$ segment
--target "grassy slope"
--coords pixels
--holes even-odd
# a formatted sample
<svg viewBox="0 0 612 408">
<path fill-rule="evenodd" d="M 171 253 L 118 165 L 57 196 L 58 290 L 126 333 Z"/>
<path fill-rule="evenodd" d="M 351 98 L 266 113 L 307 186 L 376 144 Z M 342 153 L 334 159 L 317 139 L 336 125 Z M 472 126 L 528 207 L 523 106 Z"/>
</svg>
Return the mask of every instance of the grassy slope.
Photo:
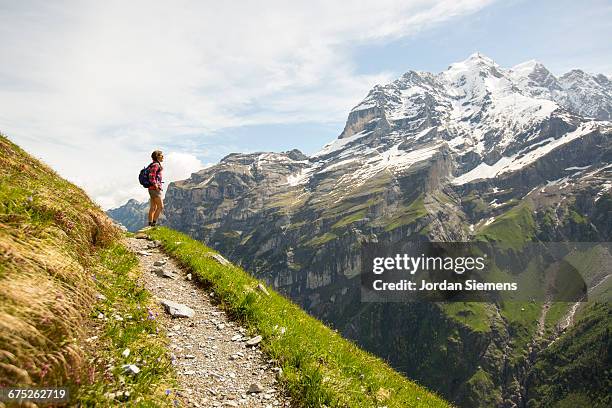
<svg viewBox="0 0 612 408">
<path fill-rule="evenodd" d="M 501 247 L 509 248 L 519 250 L 523 247 L 526 242 L 533 240 L 535 233 L 535 222 L 532 215 L 533 209 L 528 201 L 516 206 L 499 216 L 489 225 L 482 228 L 476 236 L 477 240 L 485 240 L 491 242 L 498 242 Z"/>
<path fill-rule="evenodd" d="M 424 205 L 424 195 L 421 194 L 403 209 L 396 212 L 391 219 L 387 220 L 387 224 L 385 226 L 385 231 L 390 231 L 405 225 L 410 224 L 427 215 L 428 213 Z"/>
<path fill-rule="evenodd" d="M 408 380 L 393 370 L 380 359 L 362 350 L 303 311 L 284 297 L 269 289 L 269 296 L 256 289 L 259 282 L 235 266 L 223 266 L 209 256 L 214 252 L 202 244 L 178 232 L 163 228 L 148 233 L 154 238 L 161 240 L 166 250 L 182 264 L 193 271 L 200 281 L 209 286 L 220 299 L 222 307 L 245 324 L 252 332 L 263 335 L 262 348 L 273 358 L 279 361 L 283 369 L 282 380 L 296 403 L 304 406 L 317 407 L 325 406 L 334 407 L 445 407 L 449 404 L 425 389 Z"/>
<path fill-rule="evenodd" d="M 104 214 L 79 188 L 61 178 L 49 168 L 30 156 L 4 137 L 0 135 L 0 385 L 68 386 L 79 400 L 100 406 L 117 404 L 103 394 L 118 391 L 131 393 L 130 400 L 153 404 L 167 401 L 164 390 L 173 383 L 172 371 L 164 354 L 163 341 L 157 334 L 155 322 L 147 319 L 148 296 L 136 285 L 137 261 L 120 243 L 121 235 Z M 123 375 L 120 364 L 137 363 L 143 370 L 134 378 Z M 133 350 L 128 359 L 120 355 L 126 346 Z M 96 292 L 106 295 L 106 300 L 100 300 Z M 101 311 L 106 318 L 96 319 Z"/>
<path fill-rule="evenodd" d="M 545 407 L 549 406 L 568 407 L 607 407 L 612 406 L 612 395 L 609 391 L 612 387 L 612 377 L 610 373 L 612 352 L 610 348 L 612 332 L 612 319 L 610 306 L 606 303 L 593 303 L 588 305 L 588 310 L 576 323 L 573 327 L 539 355 L 530 376 L 529 407 Z"/>
</svg>

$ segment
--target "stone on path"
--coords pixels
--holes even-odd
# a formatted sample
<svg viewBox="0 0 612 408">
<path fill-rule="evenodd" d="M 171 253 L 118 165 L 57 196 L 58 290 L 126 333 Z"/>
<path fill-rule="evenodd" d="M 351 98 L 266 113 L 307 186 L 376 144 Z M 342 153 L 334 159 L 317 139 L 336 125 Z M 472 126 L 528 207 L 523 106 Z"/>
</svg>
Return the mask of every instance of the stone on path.
<svg viewBox="0 0 612 408">
<path fill-rule="evenodd" d="M 160 277 L 162 277 L 172 279 L 177 279 L 177 278 L 176 274 L 172 273 L 172 272 L 161 267 L 159 267 L 154 269 L 151 271 Z"/>
<path fill-rule="evenodd" d="M 287 406 L 288 402 L 279 390 L 280 367 L 275 368 L 276 362 L 264 362 L 262 353 L 259 349 L 264 336 L 253 333 L 250 337 L 246 329 L 231 321 L 211 300 L 216 294 L 209 295 L 193 283 L 199 278 L 191 271 L 182 271 L 163 251 L 161 245 L 154 249 L 147 249 L 153 239 L 145 240 L 127 239 L 132 250 L 144 253 L 139 259 L 145 274 L 141 276 L 143 282 L 165 309 L 159 320 L 161 327 L 165 327 L 169 342 L 168 349 L 177 374 L 180 392 L 176 390 L 177 396 L 185 397 L 185 402 L 191 407 L 229 407 L 274 408 Z M 135 354 L 123 348 L 117 365 L 126 377 L 140 376 L 146 362 L 138 359 L 130 361 Z M 223 256 L 208 252 L 203 254 L 218 264 L 230 266 L 230 262 Z M 264 296 L 273 294 L 264 283 L 260 289 L 255 282 L 250 288 Z M 116 312 L 111 312 L 107 317 L 101 313 L 102 319 L 114 318 Z M 164 271 L 171 275 L 174 279 L 164 279 Z M 124 401 L 117 397 L 115 401 Z M 180 321 L 179 317 L 188 318 Z"/>
<path fill-rule="evenodd" d="M 163 270 L 161 275 L 162 277 L 171 279 L 175 279 L 177 278 L 176 275 L 169 271 L 165 270 Z"/>
<path fill-rule="evenodd" d="M 255 346 L 259 344 L 262 340 L 262 336 L 260 335 L 253 337 L 246 341 L 246 345 L 249 346 Z"/>
<path fill-rule="evenodd" d="M 195 313 L 194 310 L 183 304 L 178 303 L 167 299 L 163 299 L 159 301 L 165 308 L 170 315 L 174 317 L 185 317 L 189 318 L 194 316 Z"/>
<path fill-rule="evenodd" d="M 263 386 L 259 383 L 251 383 L 247 392 L 250 393 L 260 393 L 264 391 L 264 390 Z"/>
</svg>

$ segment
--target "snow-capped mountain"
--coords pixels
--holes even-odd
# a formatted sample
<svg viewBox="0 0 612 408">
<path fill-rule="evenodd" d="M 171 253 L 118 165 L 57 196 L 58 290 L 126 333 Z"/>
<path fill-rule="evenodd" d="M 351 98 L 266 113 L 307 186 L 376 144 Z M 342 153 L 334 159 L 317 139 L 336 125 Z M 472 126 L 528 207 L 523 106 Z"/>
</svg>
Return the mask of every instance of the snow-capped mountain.
<svg viewBox="0 0 612 408">
<path fill-rule="evenodd" d="M 438 74 L 410 71 L 394 82 L 373 88 L 365 99 L 352 110 L 342 135 L 313 156 L 316 162 L 297 179 L 305 183 L 309 176 L 339 165 L 359 161 L 360 170 L 352 176 L 357 180 L 383 170 L 398 171 L 428 160 L 437 152 L 446 149 L 457 157 L 454 183 L 461 184 L 480 178 L 490 178 L 499 173 L 523 168 L 555 148 L 582 136 L 610 126 L 609 122 L 594 120 L 589 116 L 609 119 L 612 108 L 612 94 L 609 80 L 601 75 L 593 77 L 576 69 L 558 79 L 542 65 L 532 61 L 505 70 L 490 59 L 480 54 L 473 54 L 466 60 L 452 65 L 445 71 Z M 558 129 L 553 137 L 542 131 L 543 126 Z"/>
<path fill-rule="evenodd" d="M 531 61 L 506 69 L 481 54 L 475 54 L 439 73 L 409 71 L 389 84 L 376 86 L 351 111 L 341 135 L 310 157 L 299 152 L 234 154 L 182 181 L 169 184 L 165 200 L 167 224 L 211 245 L 255 275 L 262 278 L 366 348 L 380 354 L 409 375 L 463 406 L 525 406 L 529 398 L 538 398 L 526 377 L 532 360 L 525 359 L 527 344 L 533 354 L 533 338 L 528 338 L 537 319 L 513 321 L 504 305 L 457 311 L 438 306 L 364 305 L 359 302 L 360 247 L 364 241 L 393 242 L 404 238 L 437 241 L 467 241 L 475 239 L 504 242 L 519 252 L 525 241 L 609 241 L 611 237 L 612 137 L 610 79 L 574 70 L 557 78 L 540 63 Z M 455 350 L 441 357 L 415 345 L 426 344 L 426 350 L 447 350 L 451 336 Z M 465 315 L 483 322 L 474 330 Z M 601 283 L 594 278 L 586 284 L 592 287 Z M 400 316 L 405 320 L 389 327 Z M 569 319 L 560 312 L 558 319 Z"/>
</svg>

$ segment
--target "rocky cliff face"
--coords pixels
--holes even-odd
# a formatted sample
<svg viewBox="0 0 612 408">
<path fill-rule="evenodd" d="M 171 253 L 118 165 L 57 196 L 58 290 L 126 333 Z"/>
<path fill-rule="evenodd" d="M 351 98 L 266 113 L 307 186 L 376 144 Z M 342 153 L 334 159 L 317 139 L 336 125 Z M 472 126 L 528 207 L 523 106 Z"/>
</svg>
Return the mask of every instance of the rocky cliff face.
<svg viewBox="0 0 612 408">
<path fill-rule="evenodd" d="M 147 223 L 147 216 L 149 208 L 149 202 L 140 202 L 134 199 L 130 199 L 127 203 L 119 207 L 107 211 L 107 213 L 111 218 L 127 228 L 129 232 L 134 232 L 144 227 Z"/>
<path fill-rule="evenodd" d="M 368 349 L 389 359 L 391 364 L 462 406 L 528 406 L 528 372 L 536 361 L 535 351 L 560 333 L 557 326 L 571 307 L 565 304 L 547 315 L 550 305 L 466 304 L 363 304 L 359 297 L 360 245 L 365 241 L 392 242 L 407 238 L 437 241 L 499 240 L 517 248 L 526 240 L 608 241 L 612 232 L 610 217 L 612 157 L 610 80 L 576 70 L 557 78 L 539 63 L 529 62 L 506 70 L 485 56 L 475 54 L 437 74 L 410 71 L 392 83 L 375 87 L 350 113 L 340 137 L 309 157 L 295 151 L 280 153 L 233 154 L 188 179 L 170 185 L 165 199 L 167 224 L 204 241 L 288 295 L 298 303 Z M 586 284 L 596 286 L 600 277 Z"/>
</svg>

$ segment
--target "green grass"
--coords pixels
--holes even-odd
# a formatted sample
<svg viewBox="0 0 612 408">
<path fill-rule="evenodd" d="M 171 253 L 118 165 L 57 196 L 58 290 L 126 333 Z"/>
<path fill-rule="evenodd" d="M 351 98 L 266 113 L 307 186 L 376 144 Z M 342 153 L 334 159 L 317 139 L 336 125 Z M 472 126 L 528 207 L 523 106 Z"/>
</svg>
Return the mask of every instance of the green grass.
<svg viewBox="0 0 612 408">
<path fill-rule="evenodd" d="M 532 369 L 528 398 L 530 407 L 612 407 L 612 396 L 610 392 L 612 381 L 610 374 L 612 318 L 612 311 L 608 302 L 599 303 L 591 302 L 585 305 L 586 311 L 567 332 L 539 354 Z"/>
<path fill-rule="evenodd" d="M 422 193 L 413 201 L 406 207 L 399 210 L 396 215 L 388 221 L 384 229 L 388 232 L 404 225 L 408 225 L 423 217 L 427 215 L 428 213 L 424 205 L 424 197 Z"/>
<path fill-rule="evenodd" d="M 333 224 L 331 228 L 334 229 L 338 229 L 344 227 L 362 219 L 366 216 L 366 211 L 365 209 L 356 212 L 345 217 L 341 219 L 334 224 Z"/>
<path fill-rule="evenodd" d="M 500 306 L 500 312 L 502 316 L 506 321 L 508 326 L 508 331 L 512 339 L 510 354 L 515 363 L 527 356 L 527 347 L 536 334 L 537 326 L 537 321 L 540 316 L 542 308 L 542 303 L 536 302 L 523 302 L 505 301 Z"/>
<path fill-rule="evenodd" d="M 466 209 L 470 213 L 472 213 L 479 216 L 487 212 L 489 208 L 489 206 L 483 199 L 478 196 L 473 192 L 471 192 L 462 199 L 462 204 Z"/>
<path fill-rule="evenodd" d="M 116 406 L 119 402 L 110 400 L 103 394 L 119 389 L 131 392 L 130 401 L 140 399 L 141 405 L 168 405 L 164 391 L 172 381 L 172 371 L 163 355 L 163 343 L 161 336 L 153 335 L 154 323 L 142 319 L 149 299 L 144 291 L 136 285 L 136 260 L 120 243 L 122 235 L 100 208 L 78 187 L 61 178 L 50 168 L 34 158 L 4 137 L 0 135 L 0 384 L 48 387 L 69 387 L 74 403 L 79 401 L 90 406 Z M 127 347 L 133 349 L 130 358 L 141 359 L 142 371 L 136 377 L 126 377 L 121 372 L 121 353 Z M 95 319 L 100 310 L 109 316 L 116 312 L 125 317 L 123 321 Z M 96 292 L 104 294 L 108 300 L 96 302 Z"/>
<path fill-rule="evenodd" d="M 466 383 L 470 385 L 466 401 L 467 406 L 499 406 L 502 402 L 501 392 L 496 388 L 490 374 L 482 369 L 478 369 Z"/>
<path fill-rule="evenodd" d="M 489 225 L 481 229 L 477 234 L 476 239 L 492 242 L 498 242 L 502 248 L 518 250 L 522 248 L 526 242 L 532 241 L 535 236 L 535 223 L 532 212 L 532 207 L 527 201 L 511 209 L 498 217 Z"/>
<path fill-rule="evenodd" d="M 546 315 L 545 321 L 545 325 L 547 333 L 551 333 L 554 329 L 555 330 L 557 325 L 561 320 L 568 313 L 570 308 L 573 304 L 568 302 L 552 302 Z"/>
<path fill-rule="evenodd" d="M 326 232 L 326 233 L 320 236 L 315 237 L 305 243 L 306 246 L 310 246 L 313 247 L 322 245 L 328 242 L 337 238 L 335 234 L 330 232 Z"/>
<path fill-rule="evenodd" d="M 255 289 L 259 282 L 241 269 L 233 266 L 223 266 L 204 254 L 212 250 L 179 232 L 164 228 L 158 228 L 149 232 L 153 239 L 161 240 L 166 251 L 186 267 L 190 269 L 199 280 L 207 285 L 221 301 L 221 306 L 249 329 L 251 334 L 263 335 L 262 349 L 268 356 L 279 361 L 283 369 L 282 382 L 296 405 L 311 407 L 449 407 L 448 403 L 427 390 L 402 376 L 378 358 L 364 351 L 300 309 L 301 308 L 269 288 L 270 296 L 265 295 Z"/>
<path fill-rule="evenodd" d="M 587 223 L 588 219 L 584 216 L 580 214 L 575 210 L 570 208 L 569 213 L 570 218 L 574 223 L 579 224 L 583 224 Z"/>
<path fill-rule="evenodd" d="M 95 274 L 97 289 L 105 298 L 96 303 L 91 313 L 91 318 L 98 323 L 95 331 L 99 337 L 92 344 L 96 350 L 95 364 L 90 365 L 90 376 L 99 380 L 78 389 L 78 401 L 86 405 L 104 405 L 113 406 L 126 399 L 124 395 L 112 399 L 108 394 L 130 392 L 129 401 L 143 406 L 166 406 L 171 404 L 177 384 L 169 357 L 165 335 L 159 332 L 159 328 L 155 319 L 159 306 L 153 304 L 150 293 L 137 283 L 138 270 L 138 261 L 134 254 L 119 243 L 103 250 L 98 255 L 99 267 Z M 127 375 L 122 367 L 125 364 L 134 364 L 141 370 L 137 375 Z M 129 357 L 124 357 L 121 353 L 126 349 L 130 350 Z M 113 362 L 110 368 L 103 364 L 109 361 Z M 104 315 L 104 319 L 97 318 L 100 313 Z M 167 396 L 166 390 L 171 391 Z"/>
<path fill-rule="evenodd" d="M 469 327 L 474 331 L 486 333 L 491 331 L 491 305 L 483 302 L 454 302 L 440 304 L 447 315 Z"/>
</svg>

